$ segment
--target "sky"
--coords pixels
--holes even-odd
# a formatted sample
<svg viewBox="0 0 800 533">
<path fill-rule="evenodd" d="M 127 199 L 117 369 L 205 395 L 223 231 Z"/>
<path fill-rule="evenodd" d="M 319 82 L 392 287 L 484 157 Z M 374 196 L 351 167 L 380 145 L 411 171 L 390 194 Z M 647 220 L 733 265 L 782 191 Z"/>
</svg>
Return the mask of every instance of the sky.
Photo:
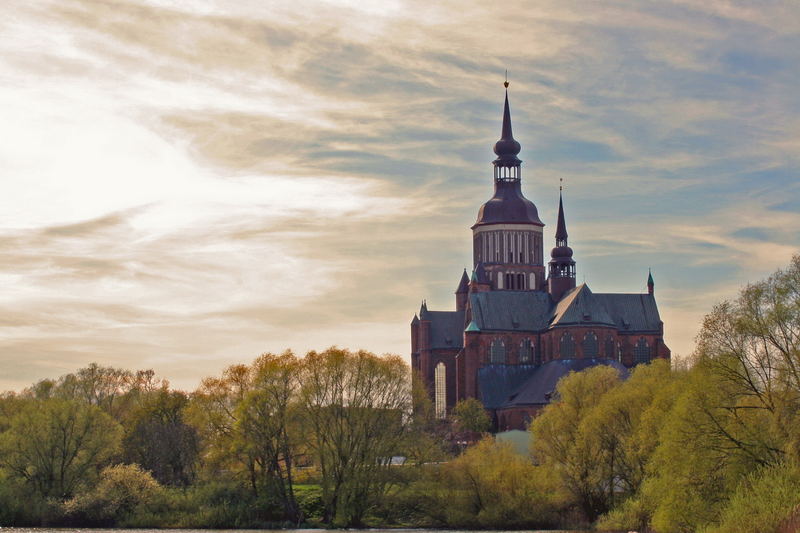
<svg viewBox="0 0 800 533">
<path fill-rule="evenodd" d="M 0 22 L 0 388 L 14 391 L 93 363 L 133 369 L 151 368 L 178 388 L 191 390 L 205 377 L 269 351 L 324 349 L 332 345 L 409 356 L 409 323 L 424 297 L 430 309 L 451 310 L 462 269 L 471 267 L 471 224 L 492 191 L 491 148 L 499 136 L 506 68 L 515 138 L 522 144 L 523 192 L 536 203 L 545 226 L 546 253 L 553 239 L 559 180 L 563 178 L 565 212 L 579 277 L 595 292 L 644 292 L 648 268 L 652 268 L 666 341 L 676 359 L 689 355 L 702 318 L 714 305 L 787 264 L 800 245 L 800 7 L 795 1 L 670 0 L 625 2 L 602 0 L 471 1 L 245 0 L 10 0 Z"/>
</svg>

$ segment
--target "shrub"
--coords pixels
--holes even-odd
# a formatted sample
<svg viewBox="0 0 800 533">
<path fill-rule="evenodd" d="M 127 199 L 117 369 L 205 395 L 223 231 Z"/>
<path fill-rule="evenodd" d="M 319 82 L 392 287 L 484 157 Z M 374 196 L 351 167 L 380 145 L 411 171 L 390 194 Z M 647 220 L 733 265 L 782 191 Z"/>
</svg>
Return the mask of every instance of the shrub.
<svg viewBox="0 0 800 533">
<path fill-rule="evenodd" d="M 707 528 L 706 533 L 750 533 L 756 531 L 767 533 L 777 532 L 779 527 L 800 504 L 800 473 L 797 469 L 782 465 L 760 469 L 744 479 L 724 509 L 718 526 Z"/>
</svg>

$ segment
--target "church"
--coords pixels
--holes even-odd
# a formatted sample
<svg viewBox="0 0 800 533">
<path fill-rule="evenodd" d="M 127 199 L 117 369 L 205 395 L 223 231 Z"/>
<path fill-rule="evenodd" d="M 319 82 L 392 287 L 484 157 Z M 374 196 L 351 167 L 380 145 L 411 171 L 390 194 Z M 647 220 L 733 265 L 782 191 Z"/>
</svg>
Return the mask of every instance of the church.
<svg viewBox="0 0 800 533">
<path fill-rule="evenodd" d="M 506 81 L 501 137 L 494 146 L 493 196 L 481 206 L 473 227 L 473 271 L 464 271 L 455 292 L 455 311 L 430 311 L 425 300 L 411 322 L 412 369 L 431 391 L 437 417 L 444 418 L 459 400 L 477 397 L 493 417 L 494 431 L 524 429 L 539 410 L 549 403 L 559 379 L 572 371 L 579 371 L 595 365 L 608 365 L 618 369 L 624 378 L 631 367 L 658 358 L 670 359 L 670 351 L 663 341 L 663 326 L 655 300 L 653 277 L 648 273 L 646 293 L 593 293 L 586 284 L 576 285 L 576 263 L 569 245 L 562 194 L 559 199 L 554 248 L 545 267 L 544 248 L 545 225 L 539 218 L 537 207 L 521 193 L 521 145 L 513 137 Z"/>
</svg>

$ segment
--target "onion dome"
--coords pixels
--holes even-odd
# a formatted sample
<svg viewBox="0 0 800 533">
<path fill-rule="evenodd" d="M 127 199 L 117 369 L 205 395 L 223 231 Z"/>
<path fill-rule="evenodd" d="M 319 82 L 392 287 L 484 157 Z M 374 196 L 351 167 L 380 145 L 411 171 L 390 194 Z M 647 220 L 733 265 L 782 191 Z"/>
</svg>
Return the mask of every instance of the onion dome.
<svg viewBox="0 0 800 533">
<path fill-rule="evenodd" d="M 555 259 L 566 258 L 571 258 L 573 254 L 573 250 L 568 246 L 559 246 L 552 249 L 551 253 L 551 257 Z"/>
<path fill-rule="evenodd" d="M 495 188 L 493 197 L 480 207 L 475 226 L 503 223 L 520 224 L 532 224 L 540 226 L 544 226 L 538 215 L 538 210 L 533 202 L 524 197 L 521 190 L 520 181 L 495 181 Z"/>
<path fill-rule="evenodd" d="M 473 227 L 492 224 L 531 224 L 539 226 L 545 226 L 539 218 L 536 206 L 522 194 L 520 173 L 521 161 L 516 157 L 521 149 L 520 145 L 513 137 L 507 89 L 506 89 L 501 138 L 494 146 L 494 151 L 498 158 L 493 161 L 494 169 L 494 194 L 492 198 L 481 206 L 476 222 Z"/>
</svg>

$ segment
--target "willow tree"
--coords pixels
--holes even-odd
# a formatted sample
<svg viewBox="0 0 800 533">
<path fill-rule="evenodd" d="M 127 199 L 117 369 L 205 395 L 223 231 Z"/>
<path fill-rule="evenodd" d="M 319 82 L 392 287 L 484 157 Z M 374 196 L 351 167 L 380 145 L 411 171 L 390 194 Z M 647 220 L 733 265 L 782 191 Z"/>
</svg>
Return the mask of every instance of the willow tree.
<svg viewBox="0 0 800 533">
<path fill-rule="evenodd" d="M 616 459 L 614 447 L 593 434 L 594 426 L 588 422 L 593 411 L 597 409 L 598 401 L 602 396 L 620 385 L 620 376 L 615 368 L 603 364 L 577 373 L 573 372 L 560 380 L 556 389 L 556 400 L 545 408 L 532 424 L 532 450 L 535 460 L 558 479 L 560 484 L 589 521 L 593 521 L 601 514 L 607 511 L 613 502 L 615 484 L 614 480 Z"/>
<path fill-rule="evenodd" d="M 365 351 L 353 352 L 332 348 L 321 353 L 309 352 L 304 359 L 301 390 L 302 410 L 307 425 L 312 453 L 320 469 L 325 522 L 341 526 L 360 525 L 366 512 L 384 493 L 388 485 L 388 472 L 393 458 L 402 448 L 410 420 L 411 402 L 410 368 L 399 356 L 380 357 Z"/>
<path fill-rule="evenodd" d="M 219 378 L 206 378 L 193 396 L 189 417 L 200 431 L 206 448 L 208 466 L 220 472 L 231 472 L 245 476 L 255 497 L 272 496 L 282 503 L 286 518 L 298 523 L 302 518 L 293 491 L 293 468 L 295 451 L 299 433 L 295 430 L 299 364 L 290 351 L 281 355 L 265 354 L 256 359 L 252 365 L 233 365 L 227 368 Z"/>
<path fill-rule="evenodd" d="M 705 366 L 725 390 L 725 400 L 705 406 L 704 414 L 727 443 L 759 464 L 765 466 L 784 460 L 788 451 L 796 457 L 800 440 L 800 407 L 800 256 L 794 256 L 788 268 L 776 272 L 767 279 L 747 286 L 736 300 L 717 305 L 705 319 L 698 339 L 697 356 L 699 364 Z"/>
<path fill-rule="evenodd" d="M 250 388 L 236 410 L 237 421 L 235 426 L 240 444 L 254 460 L 262 475 L 262 479 L 268 490 L 282 502 L 288 518 L 298 524 L 302 519 L 302 514 L 295 498 L 293 486 L 293 469 L 298 440 L 296 398 L 298 386 L 299 361 L 289 351 L 282 355 L 264 354 L 255 361 L 251 368 Z"/>
<path fill-rule="evenodd" d="M 84 405 L 75 401 L 56 399 L 26 401 L 22 404 L 0 437 L 0 465 L 10 476 L 24 482 L 31 487 L 36 494 L 44 498 L 64 499 L 73 495 L 77 490 L 92 485 L 102 467 L 106 466 L 119 450 L 122 433 L 121 427 L 108 415 L 95 406 Z"/>
</svg>

